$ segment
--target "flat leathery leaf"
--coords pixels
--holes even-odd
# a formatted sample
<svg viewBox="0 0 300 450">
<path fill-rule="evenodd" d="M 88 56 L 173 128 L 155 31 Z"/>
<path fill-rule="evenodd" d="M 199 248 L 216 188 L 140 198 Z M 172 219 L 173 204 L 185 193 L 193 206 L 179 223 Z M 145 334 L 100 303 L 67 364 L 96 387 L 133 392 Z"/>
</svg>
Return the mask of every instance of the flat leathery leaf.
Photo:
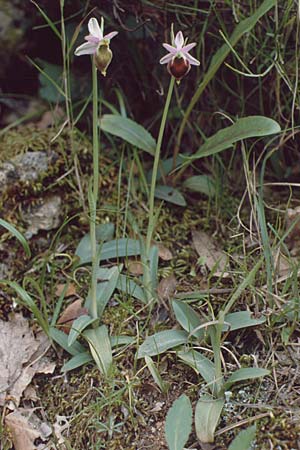
<svg viewBox="0 0 300 450">
<path fill-rule="evenodd" d="M 86 351 L 86 350 L 80 343 L 75 341 L 70 347 L 68 344 L 68 335 L 62 331 L 54 327 L 50 327 L 49 332 L 50 337 L 66 351 L 72 355 L 74 356 L 78 354 Z"/>
<path fill-rule="evenodd" d="M 98 316 L 100 319 L 106 306 L 116 288 L 119 276 L 121 270 L 123 265 L 119 266 L 116 266 L 110 269 L 110 274 L 107 282 L 97 284 L 97 304 Z M 104 285 L 104 287 L 101 291 L 101 295 L 98 296 L 98 285 Z"/>
<path fill-rule="evenodd" d="M 107 327 L 104 324 L 99 327 L 94 329 L 88 329 L 83 332 L 83 335 L 87 341 L 89 345 L 92 356 L 95 362 L 101 373 L 108 376 L 112 363 L 112 353 L 110 340 Z"/>
<path fill-rule="evenodd" d="M 186 352 L 182 351 L 177 352 L 177 356 L 183 361 L 191 367 L 199 374 L 201 375 L 203 379 L 207 382 L 211 390 L 212 390 L 215 379 L 215 368 L 213 363 L 206 357 L 200 353 L 194 350 L 190 350 Z"/>
<path fill-rule="evenodd" d="M 196 153 L 188 158 L 196 159 L 213 155 L 221 151 L 231 147 L 237 142 L 247 138 L 262 137 L 280 132 L 281 129 L 278 123 L 272 119 L 262 116 L 250 116 L 239 119 L 232 125 L 222 129 L 212 136 L 208 138 L 204 144 L 200 147 Z"/>
<path fill-rule="evenodd" d="M 195 423 L 196 433 L 199 440 L 203 443 L 213 443 L 215 430 L 218 424 L 220 417 L 225 402 L 224 398 L 216 399 L 207 395 L 203 395 L 198 401 L 196 405 L 195 414 Z"/>
<path fill-rule="evenodd" d="M 124 293 L 137 299 L 144 303 L 147 303 L 147 299 L 144 291 L 141 286 L 140 286 L 133 280 L 127 277 L 126 275 L 120 274 L 117 284 L 116 288 Z"/>
<path fill-rule="evenodd" d="M 135 340 L 135 338 L 131 336 L 121 335 L 119 336 L 112 336 L 110 337 L 111 347 L 116 347 L 120 345 L 128 345 L 134 342 Z"/>
<path fill-rule="evenodd" d="M 184 447 L 187 441 L 192 429 L 192 408 L 190 400 L 187 396 L 183 394 L 176 400 L 174 402 L 172 406 L 169 410 L 167 414 L 165 426 L 165 434 L 167 443 L 170 450 L 182 450 Z"/>
<path fill-rule="evenodd" d="M 126 117 L 120 115 L 106 114 L 101 117 L 100 122 L 100 128 L 104 131 L 121 138 L 127 142 L 142 150 L 154 155 L 155 150 L 156 146 L 156 141 L 148 131 L 143 127 L 139 124 L 132 120 Z"/>
<path fill-rule="evenodd" d="M 269 375 L 270 371 L 266 369 L 258 368 L 252 367 L 254 368 L 242 368 L 235 371 L 227 380 L 224 385 L 224 390 L 230 389 L 231 386 L 236 383 L 240 381 L 251 380 Z"/>
<path fill-rule="evenodd" d="M 216 189 L 215 184 L 216 184 L 212 177 L 207 175 L 197 175 L 188 178 L 183 182 L 183 186 L 184 188 L 194 192 L 198 192 L 206 195 L 210 197 L 211 196 L 215 195 Z"/>
<path fill-rule="evenodd" d="M 179 300 L 173 300 L 172 305 L 176 318 L 180 325 L 189 333 L 190 333 L 197 327 L 201 326 L 202 322 L 199 315 L 193 310 L 193 308 L 184 302 Z M 199 339 L 203 339 L 205 332 L 203 328 L 196 331 L 193 335 Z"/>
<path fill-rule="evenodd" d="M 148 337 L 139 348 L 138 353 L 138 359 L 146 356 L 154 356 L 164 352 L 174 347 L 184 344 L 188 342 L 188 335 L 185 331 L 181 330 L 165 330 Z"/>
<path fill-rule="evenodd" d="M 83 353 L 79 353 L 71 358 L 69 361 L 64 364 L 61 370 L 62 372 L 66 372 L 77 368 L 92 361 L 93 361 L 93 359 L 92 355 L 88 352 L 81 352 Z"/>
<path fill-rule="evenodd" d="M 155 197 L 157 198 L 176 205 L 181 206 L 186 206 L 186 201 L 184 197 L 180 191 L 170 186 L 161 185 L 157 185 L 155 189 Z"/>
<path fill-rule="evenodd" d="M 228 449 L 229 450 L 250 450 L 253 448 L 252 446 L 254 439 L 255 441 L 256 429 L 256 425 L 253 425 L 239 432 L 238 434 L 231 443 Z"/>
<path fill-rule="evenodd" d="M 263 317 L 256 319 L 257 318 L 252 318 L 252 315 L 250 311 L 241 311 L 237 312 L 231 313 L 225 316 L 224 321 L 226 323 L 224 326 L 224 330 L 232 331 L 240 329 L 259 325 L 265 322 L 267 318 Z M 227 323 L 229 323 L 231 327 L 228 327 Z"/>
<path fill-rule="evenodd" d="M 130 256 L 135 256 L 140 254 L 140 244 L 138 240 L 127 238 L 119 238 L 121 239 L 112 240 L 104 243 L 98 246 L 99 252 L 99 262 L 104 260 Z M 86 234 L 81 240 L 77 248 L 75 253 L 80 259 L 80 264 L 91 262 L 91 243 L 89 234 Z"/>
<path fill-rule="evenodd" d="M 85 328 L 96 320 L 92 318 L 88 315 L 83 315 L 74 320 L 68 336 L 68 346 L 71 346 L 76 340 L 80 334 Z"/>
</svg>

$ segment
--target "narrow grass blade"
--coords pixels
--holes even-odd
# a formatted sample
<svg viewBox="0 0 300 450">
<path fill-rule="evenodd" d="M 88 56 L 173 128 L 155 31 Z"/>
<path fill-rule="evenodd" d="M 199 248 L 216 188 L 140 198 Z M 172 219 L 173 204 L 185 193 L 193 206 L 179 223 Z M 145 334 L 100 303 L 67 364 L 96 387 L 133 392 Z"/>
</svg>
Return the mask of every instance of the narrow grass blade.
<svg viewBox="0 0 300 450">
<path fill-rule="evenodd" d="M 26 239 L 13 225 L 6 221 L 2 219 L 0 219 L 0 225 L 3 227 L 12 234 L 15 238 L 19 240 L 23 247 L 27 257 L 31 258 L 31 253 L 29 245 Z"/>
<path fill-rule="evenodd" d="M 192 429 L 192 408 L 190 400 L 187 396 L 183 394 L 174 402 L 172 406 L 169 410 L 167 414 L 165 426 L 165 431 L 166 439 L 169 449 L 170 450 L 183 450 L 184 447 L 187 441 Z"/>
</svg>

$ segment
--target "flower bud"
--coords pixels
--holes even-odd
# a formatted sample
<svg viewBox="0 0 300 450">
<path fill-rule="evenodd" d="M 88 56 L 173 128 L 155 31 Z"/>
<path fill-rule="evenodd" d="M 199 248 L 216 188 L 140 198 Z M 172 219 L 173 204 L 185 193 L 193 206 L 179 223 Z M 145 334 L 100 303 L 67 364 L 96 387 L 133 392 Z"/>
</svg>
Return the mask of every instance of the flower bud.
<svg viewBox="0 0 300 450">
<path fill-rule="evenodd" d="M 113 54 L 112 53 L 109 46 L 109 42 L 104 41 L 102 45 L 101 44 L 94 55 L 95 60 L 95 64 L 97 68 L 101 73 L 104 76 L 106 76 L 106 71 L 112 59 Z"/>
<path fill-rule="evenodd" d="M 168 63 L 167 68 L 170 74 L 178 81 L 180 81 L 190 70 L 191 66 L 188 60 L 182 57 L 175 57 Z"/>
</svg>

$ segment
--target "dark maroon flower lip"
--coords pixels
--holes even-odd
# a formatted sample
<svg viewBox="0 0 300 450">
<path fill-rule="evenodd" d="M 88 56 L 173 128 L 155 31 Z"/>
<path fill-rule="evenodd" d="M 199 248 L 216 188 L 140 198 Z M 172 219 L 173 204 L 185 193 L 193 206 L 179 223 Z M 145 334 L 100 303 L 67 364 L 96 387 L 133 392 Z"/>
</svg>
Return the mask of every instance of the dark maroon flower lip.
<svg viewBox="0 0 300 450">
<path fill-rule="evenodd" d="M 187 75 L 191 68 L 189 61 L 179 57 L 175 57 L 173 60 L 168 63 L 167 68 L 170 74 L 178 81 L 180 81 L 183 77 Z"/>
<path fill-rule="evenodd" d="M 188 73 L 191 65 L 199 66 L 200 62 L 195 58 L 189 54 L 189 51 L 197 45 L 196 43 L 190 43 L 185 45 L 186 41 L 184 38 L 183 34 L 180 30 L 173 39 L 172 37 L 172 45 L 163 42 L 163 47 L 169 52 L 165 56 L 160 59 L 160 64 L 168 64 L 168 69 L 173 76 L 178 79 Z M 178 65 L 185 66 L 185 71 L 184 75 L 178 75 L 178 77 L 172 73 L 175 64 L 174 73 L 177 73 Z M 183 60 L 180 65 L 178 61 L 174 63 L 175 59 Z M 180 70 L 184 71 L 183 66 Z"/>
</svg>

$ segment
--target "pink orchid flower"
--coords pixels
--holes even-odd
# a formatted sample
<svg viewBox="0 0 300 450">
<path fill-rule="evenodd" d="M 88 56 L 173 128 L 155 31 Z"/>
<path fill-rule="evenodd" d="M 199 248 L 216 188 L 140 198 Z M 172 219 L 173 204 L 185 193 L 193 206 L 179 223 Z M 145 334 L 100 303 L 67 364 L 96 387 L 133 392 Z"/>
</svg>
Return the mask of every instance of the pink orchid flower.
<svg viewBox="0 0 300 450">
<path fill-rule="evenodd" d="M 167 68 L 170 74 L 176 78 L 179 82 L 189 71 L 192 65 L 199 66 L 200 62 L 189 54 L 189 51 L 197 45 L 195 42 L 190 44 L 184 45 L 185 41 L 183 35 L 183 34 L 180 30 L 176 35 L 174 41 L 174 45 L 170 45 L 166 43 L 163 43 L 163 46 L 169 53 L 160 59 L 160 64 L 168 64 Z"/>
<path fill-rule="evenodd" d="M 118 33 L 116 30 L 104 36 L 102 31 L 96 18 L 91 18 L 88 23 L 88 29 L 90 34 L 85 37 L 86 43 L 84 43 L 78 47 L 77 47 L 75 51 L 75 55 L 78 56 L 89 54 L 95 54 L 97 51 L 100 45 L 105 43 L 105 41 L 109 43 L 111 39 L 117 35 Z"/>
</svg>

